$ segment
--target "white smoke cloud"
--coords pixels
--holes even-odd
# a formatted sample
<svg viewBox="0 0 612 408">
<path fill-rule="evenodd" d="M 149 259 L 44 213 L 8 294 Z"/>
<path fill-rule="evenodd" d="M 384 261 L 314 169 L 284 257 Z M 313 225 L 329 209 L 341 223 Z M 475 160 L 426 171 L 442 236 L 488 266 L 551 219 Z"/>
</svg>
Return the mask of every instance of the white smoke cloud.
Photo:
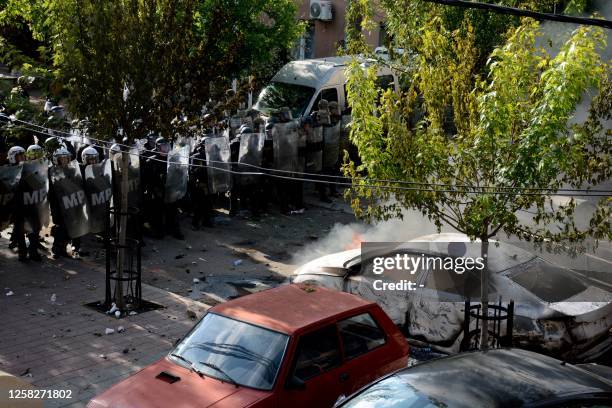
<svg viewBox="0 0 612 408">
<path fill-rule="evenodd" d="M 322 256 L 359 247 L 360 242 L 402 242 L 437 232 L 435 225 L 424 218 L 421 213 L 411 210 L 404 210 L 402 219 L 393 219 L 372 224 L 357 223 L 345 224 L 336 223 L 325 237 L 308 245 L 293 256 L 292 264 L 300 265 Z M 451 227 L 443 227 L 442 232 L 455 232 Z"/>
</svg>

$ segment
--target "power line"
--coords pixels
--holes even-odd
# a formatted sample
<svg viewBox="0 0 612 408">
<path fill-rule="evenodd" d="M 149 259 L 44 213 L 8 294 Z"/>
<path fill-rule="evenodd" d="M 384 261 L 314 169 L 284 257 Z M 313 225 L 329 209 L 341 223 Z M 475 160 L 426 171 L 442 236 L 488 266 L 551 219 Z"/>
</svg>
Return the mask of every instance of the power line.
<svg viewBox="0 0 612 408">
<path fill-rule="evenodd" d="M 546 20 L 585 25 L 602 27 L 608 29 L 612 29 L 612 21 L 602 19 L 579 17 L 565 15 L 552 13 L 546 13 L 527 10 L 507 6 L 462 0 L 423 0 L 427 2 L 451 6 L 474 9 L 480 9 L 502 14 L 514 15 L 533 18 L 537 20 Z"/>
<path fill-rule="evenodd" d="M 377 184 L 357 184 L 356 187 L 376 189 L 406 191 L 415 191 L 439 193 L 474 194 L 491 195 L 554 196 L 585 197 L 608 197 L 612 195 L 612 191 L 606 190 L 600 190 L 558 189 L 552 192 L 552 189 L 484 186 L 475 186 L 428 183 L 419 183 L 412 184 L 423 187 L 412 187 L 393 186 Z M 227 166 L 236 165 L 246 167 L 253 167 L 264 171 L 256 172 L 237 171 L 221 167 L 199 164 L 178 164 L 182 166 L 212 169 L 235 175 L 244 175 L 263 176 L 280 179 L 318 183 L 331 184 L 348 187 L 355 187 L 353 181 L 365 181 L 371 183 L 409 184 L 414 183 L 401 180 L 381 180 L 362 178 L 351 178 L 343 176 L 335 176 L 273 169 L 237 162 L 225 162 L 208 160 L 207 163 L 220 164 Z M 61 131 L 57 131 L 72 137 L 79 137 L 84 140 L 95 141 L 106 145 L 114 144 L 130 149 L 135 147 L 117 143 Z M 159 162 L 167 163 L 168 161 L 142 155 L 139 150 L 139 154 L 129 153 L 131 155 Z M 15 119 L 15 121 L 24 123 L 55 132 L 56 130 L 39 125 Z M 23 127 L 25 129 L 46 136 L 52 136 L 49 132 Z M 344 182 L 330 181 L 329 178 L 342 178 L 350 181 Z M 289 175 L 283 176 L 269 172 L 282 172 Z M 158 153 L 155 151 L 146 149 L 141 152 Z M 317 178 L 297 177 L 295 175 L 311 176 Z M 100 146 L 104 150 L 110 151 L 110 147 Z M 549 193 L 525 192 L 527 191 L 544 191 Z M 6 115 L 0 115 L 0 119 L 6 119 Z M 425 187 L 442 187 L 442 189 L 429 188 Z M 498 191 L 503 188 L 507 191 Z M 508 189 L 516 190 L 514 193 Z"/>
</svg>

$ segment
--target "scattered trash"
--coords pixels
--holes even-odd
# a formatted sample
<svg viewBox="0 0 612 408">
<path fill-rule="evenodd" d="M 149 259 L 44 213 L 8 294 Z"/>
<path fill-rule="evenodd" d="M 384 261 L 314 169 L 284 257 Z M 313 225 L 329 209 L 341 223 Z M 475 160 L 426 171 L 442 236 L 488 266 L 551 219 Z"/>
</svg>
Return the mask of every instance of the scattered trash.
<svg viewBox="0 0 612 408">
<path fill-rule="evenodd" d="M 191 264 L 193 265 L 197 265 L 197 262 L 196 261 L 192 261 Z"/>
<path fill-rule="evenodd" d="M 185 270 L 188 275 L 190 273 L 190 269 L 189 268 L 185 268 L 187 269 Z"/>
<path fill-rule="evenodd" d="M 31 377 L 30 370 L 30 368 L 27 368 L 24 372 L 20 374 L 20 377 L 27 376 L 29 373 Z"/>
<path fill-rule="evenodd" d="M 117 329 L 117 333 L 121 333 L 125 332 L 125 328 L 123 326 L 119 326 Z"/>
<path fill-rule="evenodd" d="M 44 314 L 46 313 L 44 309 L 39 309 L 36 311 L 40 314 Z"/>
<path fill-rule="evenodd" d="M 103 334 L 99 332 L 95 332 L 94 334 L 93 332 L 94 336 L 99 337 L 103 336 L 101 335 Z"/>
<path fill-rule="evenodd" d="M 290 215 L 295 215 L 304 214 L 305 210 L 304 208 L 300 208 L 302 209 L 290 211 Z"/>
<path fill-rule="evenodd" d="M 207 262 L 207 260 L 203 258 L 200 257 L 198 258 L 200 261 Z"/>
<path fill-rule="evenodd" d="M 107 358 L 104 354 L 100 354 L 99 357 L 103 359 L 107 359 Z"/>
<path fill-rule="evenodd" d="M 316 235 L 312 234 L 308 236 L 308 239 L 313 240 L 318 240 L 319 237 Z"/>
<path fill-rule="evenodd" d="M 121 316 L 121 312 L 122 311 L 118 310 L 116 312 L 115 310 L 115 314 L 114 312 L 116 318 L 120 318 Z"/>
<path fill-rule="evenodd" d="M 239 260 L 235 260 L 233 263 L 234 266 L 238 266 L 242 264 L 243 262 L 242 260 L 238 259 Z"/>
<path fill-rule="evenodd" d="M 52 294 L 50 300 L 53 303 L 55 303 L 57 299 L 57 298 L 56 294 Z"/>
<path fill-rule="evenodd" d="M 179 254 L 175 256 L 175 259 L 180 259 L 184 258 L 185 255 L 183 254 Z"/>
<path fill-rule="evenodd" d="M 130 349 L 126 348 L 122 350 L 123 354 L 128 354 L 129 352 L 129 350 Z"/>
<path fill-rule="evenodd" d="M 139 314 L 135 311 L 132 311 L 128 313 L 130 314 L 128 315 L 133 316 Z"/>
<path fill-rule="evenodd" d="M 111 308 L 107 313 L 107 314 L 111 314 L 116 313 L 114 312 L 118 310 L 118 309 L 115 303 L 112 303 L 112 307 Z"/>
<path fill-rule="evenodd" d="M 115 333 L 115 330 L 111 328 L 106 328 L 105 330 L 105 334 L 108 335 L 110 335 Z"/>
<path fill-rule="evenodd" d="M 12 291 L 10 291 L 6 293 L 6 296 L 13 296 L 14 294 L 14 292 Z"/>
<path fill-rule="evenodd" d="M 198 317 L 197 316 L 195 312 L 191 310 L 187 310 L 187 315 L 190 319 L 194 320 Z"/>
<path fill-rule="evenodd" d="M 185 248 L 189 250 L 193 249 L 192 248 L 192 246 L 188 244 L 187 244 Z"/>
<path fill-rule="evenodd" d="M 199 283 L 200 281 L 200 279 L 196 278 L 194 278 L 193 281 L 193 283 Z"/>
<path fill-rule="evenodd" d="M 156 253 L 160 251 L 155 247 L 154 248 L 153 246 L 152 251 Z"/>
<path fill-rule="evenodd" d="M 27 293 L 26 292 L 25 297 L 31 297 L 31 293 Z"/>
</svg>

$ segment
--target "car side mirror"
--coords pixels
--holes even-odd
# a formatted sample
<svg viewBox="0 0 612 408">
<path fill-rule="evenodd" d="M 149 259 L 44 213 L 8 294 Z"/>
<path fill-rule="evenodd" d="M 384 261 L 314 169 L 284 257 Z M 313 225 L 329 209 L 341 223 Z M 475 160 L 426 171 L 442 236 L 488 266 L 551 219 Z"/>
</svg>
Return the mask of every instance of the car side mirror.
<svg viewBox="0 0 612 408">
<path fill-rule="evenodd" d="M 286 387 L 287 389 L 294 390 L 302 390 L 306 388 L 306 383 L 301 379 L 294 375 L 293 375 L 287 380 Z"/>
</svg>

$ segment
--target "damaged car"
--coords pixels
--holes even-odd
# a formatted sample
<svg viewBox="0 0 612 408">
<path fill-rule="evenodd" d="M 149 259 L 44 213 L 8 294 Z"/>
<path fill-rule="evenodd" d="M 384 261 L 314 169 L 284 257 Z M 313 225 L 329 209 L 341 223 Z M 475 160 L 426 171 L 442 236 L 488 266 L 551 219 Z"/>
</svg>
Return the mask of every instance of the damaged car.
<svg viewBox="0 0 612 408">
<path fill-rule="evenodd" d="M 512 345 L 552 355 L 568 361 L 585 362 L 608 358 L 612 350 L 612 294 L 607 283 L 590 279 L 569 269 L 552 263 L 535 254 L 510 244 L 498 242 L 489 246 L 488 260 L 490 301 L 501 299 L 506 303 L 514 300 L 514 313 L 512 337 Z M 293 282 L 308 282 L 358 295 L 378 303 L 409 338 L 429 343 L 434 349 L 447 353 L 459 353 L 464 335 L 465 305 L 467 299 L 479 304 L 480 294 L 480 273 L 441 273 L 437 270 L 422 268 L 410 276 L 417 290 L 392 290 L 398 287 L 402 289 L 407 274 L 403 271 L 385 271 L 384 279 L 392 284 L 384 287 L 380 284 L 381 276 L 373 273 L 373 261 L 379 256 L 392 257 L 405 254 L 416 256 L 448 256 L 453 243 L 463 243 L 468 255 L 479 255 L 480 243 L 469 244 L 469 238 L 462 234 L 444 233 L 421 237 L 409 242 L 382 245 L 365 253 L 358 248 L 325 256 L 307 263 L 296 270 Z M 502 336 L 506 327 L 501 327 Z"/>
</svg>

